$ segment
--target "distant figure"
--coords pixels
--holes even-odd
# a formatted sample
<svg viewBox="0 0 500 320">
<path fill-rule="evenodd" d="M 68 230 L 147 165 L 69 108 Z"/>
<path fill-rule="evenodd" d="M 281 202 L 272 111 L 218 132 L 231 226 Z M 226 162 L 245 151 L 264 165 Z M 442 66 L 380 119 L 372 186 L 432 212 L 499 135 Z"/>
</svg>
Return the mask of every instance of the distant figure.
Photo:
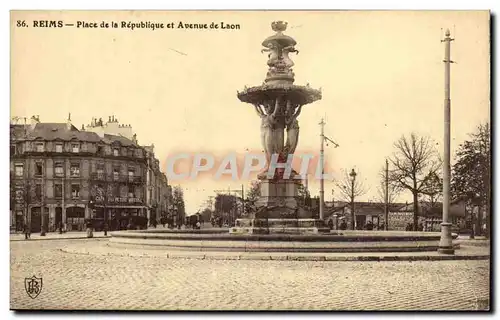
<svg viewBox="0 0 500 320">
<path fill-rule="evenodd" d="M 109 225 L 105 222 L 103 226 L 104 234 L 104 236 L 107 236 L 108 226 Z"/>
<path fill-rule="evenodd" d="M 328 226 L 330 230 L 333 230 L 333 221 L 330 219 L 328 222 Z"/>
<path fill-rule="evenodd" d="M 93 236 L 93 225 L 91 220 L 87 220 L 86 227 L 87 234 L 87 238 L 92 238 Z"/>
<path fill-rule="evenodd" d="M 24 235 L 25 233 L 25 238 L 26 240 L 31 238 L 30 237 L 31 232 L 29 227 L 28 224 L 25 223 L 23 229 Z"/>
<path fill-rule="evenodd" d="M 340 226 L 341 231 L 342 230 L 346 230 L 347 226 L 346 222 L 344 221 L 343 220 Z"/>
<path fill-rule="evenodd" d="M 366 225 L 366 227 L 365 225 L 366 230 L 373 230 L 374 226 L 372 222 L 370 220 Z"/>
</svg>

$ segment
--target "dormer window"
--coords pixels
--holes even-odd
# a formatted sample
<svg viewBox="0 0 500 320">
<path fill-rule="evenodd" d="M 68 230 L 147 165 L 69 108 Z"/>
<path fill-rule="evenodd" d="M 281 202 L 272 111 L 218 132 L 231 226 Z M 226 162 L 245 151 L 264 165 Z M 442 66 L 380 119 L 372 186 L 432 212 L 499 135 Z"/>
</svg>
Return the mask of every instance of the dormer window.
<svg viewBox="0 0 500 320">
<path fill-rule="evenodd" d="M 114 148 L 113 151 L 113 155 L 115 156 L 119 156 L 119 149 L 118 148 Z"/>
<path fill-rule="evenodd" d="M 44 143 L 42 142 L 38 142 L 35 144 L 35 148 L 36 152 L 44 152 Z"/>
<path fill-rule="evenodd" d="M 62 143 L 57 143 L 55 146 L 55 151 L 58 153 L 62 153 L 63 151 L 63 147 Z"/>
<path fill-rule="evenodd" d="M 80 151 L 80 144 L 76 143 L 72 143 L 72 152 L 75 153 L 79 153 Z"/>
</svg>

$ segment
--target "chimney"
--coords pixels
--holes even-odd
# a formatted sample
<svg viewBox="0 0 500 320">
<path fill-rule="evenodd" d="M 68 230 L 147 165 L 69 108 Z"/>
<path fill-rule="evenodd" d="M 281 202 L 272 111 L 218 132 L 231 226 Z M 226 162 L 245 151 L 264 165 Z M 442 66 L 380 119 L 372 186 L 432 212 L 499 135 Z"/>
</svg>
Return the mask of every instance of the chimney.
<svg viewBox="0 0 500 320">
<path fill-rule="evenodd" d="M 36 124 L 40 122 L 39 120 L 39 116 L 37 116 L 33 115 L 30 120 L 31 120 L 30 127 L 31 131 L 32 130 L 35 128 Z"/>
<path fill-rule="evenodd" d="M 68 116 L 67 122 L 66 126 L 67 130 L 71 130 L 72 125 L 71 120 L 71 113 L 69 113 Z"/>
</svg>

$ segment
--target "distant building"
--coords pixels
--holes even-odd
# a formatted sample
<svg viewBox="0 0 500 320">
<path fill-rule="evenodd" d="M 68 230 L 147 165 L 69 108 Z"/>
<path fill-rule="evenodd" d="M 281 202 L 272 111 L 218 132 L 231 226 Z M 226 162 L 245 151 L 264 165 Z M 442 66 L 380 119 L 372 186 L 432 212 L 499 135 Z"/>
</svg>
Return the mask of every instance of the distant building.
<svg viewBox="0 0 500 320">
<path fill-rule="evenodd" d="M 113 116 L 105 124 L 100 120 L 94 119 L 86 130 L 79 130 L 72 124 L 69 116 L 67 123 L 42 123 L 38 116 L 32 116 L 30 124 L 11 124 L 10 150 L 11 190 L 11 229 L 21 230 L 24 223 L 29 224 L 33 233 L 41 230 L 42 208 L 45 215 L 45 230 L 55 231 L 61 222 L 69 230 L 83 230 L 84 220 L 90 218 L 108 222 L 111 228 L 124 228 L 132 216 L 142 216 L 155 219 L 156 209 L 147 200 L 148 174 L 150 169 L 151 155 L 144 147 L 140 146 L 130 126 L 121 126 Z M 160 192 L 170 192 L 166 178 L 159 178 Z M 162 176 L 158 169 L 153 175 Z M 162 198 L 169 199 L 165 194 Z M 158 194 L 158 200 L 163 196 Z"/>
<path fill-rule="evenodd" d="M 357 229 L 363 229 L 369 221 L 374 225 L 374 229 L 383 229 L 385 222 L 385 208 L 384 203 L 374 202 L 354 202 L 355 220 L 355 225 Z M 389 230 L 405 230 L 408 224 L 413 224 L 413 203 L 394 203 L 389 205 L 388 222 Z M 426 224 L 428 230 L 439 230 L 442 217 L 442 203 L 438 202 L 431 205 L 429 202 L 419 202 L 419 223 Z M 335 203 L 326 201 L 325 204 L 325 219 L 327 223 L 331 219 L 335 224 L 335 217 L 339 220 L 339 224 L 343 221 L 345 221 L 349 230 L 352 217 L 351 214 L 351 202 L 335 201 Z M 452 202 L 450 210 L 451 223 L 458 224 L 465 215 L 463 203 L 459 202 Z"/>
</svg>

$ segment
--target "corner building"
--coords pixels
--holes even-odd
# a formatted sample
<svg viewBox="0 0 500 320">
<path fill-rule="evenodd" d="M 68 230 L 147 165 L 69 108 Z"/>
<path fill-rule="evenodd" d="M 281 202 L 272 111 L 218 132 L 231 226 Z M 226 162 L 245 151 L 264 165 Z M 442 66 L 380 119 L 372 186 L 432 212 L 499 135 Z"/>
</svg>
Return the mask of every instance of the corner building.
<svg viewBox="0 0 500 320">
<path fill-rule="evenodd" d="M 92 218 L 103 223 L 107 222 L 111 229 L 125 229 L 131 217 L 138 216 L 148 217 L 149 221 L 158 217 L 151 216 L 153 200 L 148 203 L 148 164 L 152 154 L 138 144 L 135 134 L 131 134 L 131 126 L 120 125 L 116 119 L 109 117 L 107 124 L 94 118 L 87 129 L 78 130 L 68 117 L 67 123 L 41 123 L 35 115 L 31 120 L 31 124 L 11 125 L 10 163 L 11 177 L 11 230 L 21 231 L 25 222 L 29 224 L 32 232 L 40 232 L 43 220 L 46 231 L 55 231 L 61 222 L 67 230 L 84 230 L 84 219 Z M 168 181 L 162 180 L 167 186 L 158 189 L 168 191 Z M 157 194 L 157 198 L 170 198 Z M 157 175 L 161 174 L 158 169 Z"/>
</svg>

